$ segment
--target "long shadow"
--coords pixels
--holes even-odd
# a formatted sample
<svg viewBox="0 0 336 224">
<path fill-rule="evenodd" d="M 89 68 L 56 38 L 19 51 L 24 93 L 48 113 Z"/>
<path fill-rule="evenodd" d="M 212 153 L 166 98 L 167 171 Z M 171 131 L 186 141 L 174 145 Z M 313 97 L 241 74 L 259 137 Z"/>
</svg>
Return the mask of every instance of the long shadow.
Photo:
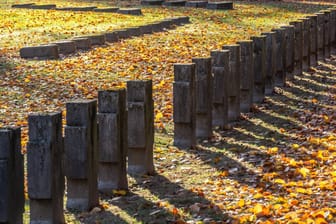
<svg viewBox="0 0 336 224">
<path fill-rule="evenodd" d="M 99 223 L 104 224 L 112 223 L 121 224 L 128 224 L 128 222 L 117 215 L 116 215 L 109 211 L 103 210 L 104 211 L 94 212 L 81 213 L 66 211 L 66 219 L 67 223 L 74 223 L 93 224 Z M 69 218 L 69 214 L 70 214 L 75 217 L 73 218 Z"/>
<path fill-rule="evenodd" d="M 132 176 L 136 181 L 137 185 L 142 188 L 147 189 L 156 197 L 160 199 L 160 203 L 158 204 L 163 204 L 166 209 L 165 210 L 167 213 L 167 208 L 175 208 L 190 216 L 195 212 L 191 211 L 190 207 L 196 204 L 201 205 L 200 209 L 197 213 L 198 216 L 203 216 L 216 222 L 229 222 L 233 221 L 232 217 L 222 211 L 215 209 L 213 203 L 205 198 L 205 196 L 202 192 L 198 191 L 193 191 L 182 187 L 179 183 L 175 183 L 160 174 L 156 174 L 152 176 Z M 163 223 L 174 223 L 180 218 L 182 221 L 185 217 L 174 214 L 174 211 L 170 211 L 174 216 L 169 215 L 165 217 L 164 216 L 159 219 L 155 220 L 150 219 L 150 222 L 145 221 L 144 223 Z"/>
</svg>

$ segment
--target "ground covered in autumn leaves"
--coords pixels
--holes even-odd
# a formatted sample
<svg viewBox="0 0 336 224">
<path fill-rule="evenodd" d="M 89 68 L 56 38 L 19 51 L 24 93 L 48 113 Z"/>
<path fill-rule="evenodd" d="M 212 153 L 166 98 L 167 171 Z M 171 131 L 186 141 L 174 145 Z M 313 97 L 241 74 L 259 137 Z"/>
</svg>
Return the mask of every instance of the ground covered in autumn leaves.
<svg viewBox="0 0 336 224">
<path fill-rule="evenodd" d="M 23 141 L 24 151 L 27 138 L 27 116 L 29 112 L 64 110 L 64 103 L 75 98 L 95 98 L 98 90 L 124 85 L 124 81 L 135 79 L 153 79 L 157 130 L 155 145 L 155 160 L 157 175 L 149 177 L 130 177 L 130 191 L 127 196 L 103 197 L 101 202 L 102 206 L 90 213 L 72 213 L 67 211 L 68 223 L 191 223 L 242 222 L 317 223 L 335 222 L 336 150 L 335 115 L 336 79 L 336 59 L 322 63 L 315 70 L 298 77 L 285 88 L 276 89 L 276 94 L 267 98 L 264 104 L 256 106 L 252 114 L 243 114 L 242 119 L 229 130 L 215 132 L 214 137 L 208 141 L 201 142 L 195 150 L 172 148 L 172 97 L 173 63 L 190 62 L 192 57 L 209 56 L 211 50 L 220 49 L 222 45 L 249 38 L 326 7 L 322 5 L 293 3 L 240 3 L 235 5 L 236 10 L 220 12 L 198 9 L 143 8 L 144 16 L 138 17 L 103 13 L 63 12 L 36 10 L 10 9 L 11 0 L 0 6 L 0 126 L 19 125 L 23 127 Z M 25 45 L 33 45 L 83 34 L 94 33 L 147 23 L 179 15 L 190 16 L 192 23 L 169 31 L 121 41 L 54 61 L 27 61 L 19 58 L 18 49 Z M 88 5 L 109 6 L 110 2 L 91 2 L 77 1 L 72 4 L 84 6 Z M 69 2 L 59 0 L 48 2 L 67 7 Z M 40 0 L 34 2 L 45 3 L 49 1 Z"/>
<path fill-rule="evenodd" d="M 166 134 L 158 134 L 155 145 L 155 160 L 157 175 L 153 176 L 131 178 L 130 193 L 126 196 L 107 197 L 102 200 L 102 212 L 77 214 L 73 220 L 80 220 L 85 223 L 227 223 L 334 223 L 336 219 L 336 134 L 335 129 L 336 119 L 336 57 L 331 61 L 323 62 L 316 69 L 297 78 L 284 88 L 277 88 L 275 94 L 266 98 L 265 103 L 255 107 L 252 113 L 242 115 L 241 120 L 228 130 L 215 132 L 212 140 L 200 142 L 196 149 L 180 149 L 173 147 L 171 130 Z"/>
</svg>

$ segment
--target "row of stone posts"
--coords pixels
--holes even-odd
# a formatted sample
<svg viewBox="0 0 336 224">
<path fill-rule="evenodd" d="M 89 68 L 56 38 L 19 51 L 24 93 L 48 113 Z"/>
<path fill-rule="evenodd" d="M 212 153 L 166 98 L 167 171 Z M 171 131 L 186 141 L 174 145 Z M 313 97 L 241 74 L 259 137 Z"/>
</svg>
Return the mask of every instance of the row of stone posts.
<svg viewBox="0 0 336 224">
<path fill-rule="evenodd" d="M 96 100 L 73 101 L 66 104 L 66 125 L 63 133 L 61 113 L 46 113 L 32 114 L 28 116 L 29 140 L 27 147 L 28 194 L 30 201 L 30 223 L 64 223 L 63 201 L 66 188 L 66 208 L 82 211 L 91 209 L 99 204 L 99 191 L 108 194 L 115 189 L 128 189 L 127 172 L 131 174 L 150 174 L 154 172 L 153 155 L 154 129 L 154 109 L 152 95 L 152 81 L 127 81 L 127 89 L 120 89 L 98 92 L 98 107 Z M 174 118 L 174 144 L 183 147 L 195 146 L 198 138 L 211 138 L 213 126 L 224 128 L 230 123 L 238 120 L 241 112 L 249 112 L 254 104 L 262 102 L 265 96 L 271 94 L 275 86 L 283 87 L 286 81 L 300 75 L 305 71 L 336 52 L 336 9 L 315 14 L 303 19 L 291 22 L 289 26 L 281 27 L 246 41 L 240 41 L 236 44 L 223 46 L 223 50 L 211 51 L 211 57 L 201 58 L 194 58 L 190 64 L 174 64 L 175 80 L 173 84 Z M 24 209 L 24 160 L 21 151 L 21 128 L 1 128 L 0 133 L 0 223 L 22 223 L 22 216 Z M 126 160 L 128 165 L 126 170 Z"/>
<path fill-rule="evenodd" d="M 133 175 L 154 174 L 153 154 L 154 132 L 154 111 L 152 95 L 152 81 L 127 81 L 127 95 L 125 88 L 98 92 L 98 100 L 80 100 L 66 103 L 66 124 L 63 137 L 62 112 L 32 114 L 28 115 L 29 137 L 27 148 L 28 194 L 30 205 L 30 223 L 65 223 L 64 214 L 64 196 L 66 188 L 66 207 L 72 210 L 87 211 L 99 205 L 99 192 L 106 194 L 112 194 L 114 189 L 128 189 L 126 160 L 128 163 L 128 173 Z M 22 223 L 22 214 L 24 210 L 24 174 L 23 156 L 21 152 L 21 136 L 20 128 L 2 128 L 0 132 L 0 223 Z"/>
<path fill-rule="evenodd" d="M 212 127 L 224 128 L 230 123 L 238 120 L 241 112 L 249 112 L 254 104 L 263 102 L 265 96 L 273 93 L 274 87 L 284 87 L 287 80 L 293 79 L 317 64 L 318 60 L 323 61 L 336 51 L 336 9 L 329 9 L 292 22 L 288 25 L 274 29 L 270 32 L 263 33 L 259 36 L 253 36 L 250 40 L 240 41 L 235 44 L 223 46 L 223 50 L 212 51 L 210 57 L 192 59 L 192 64 L 174 64 L 174 71 L 173 97 L 174 105 L 174 145 L 187 148 L 195 146 L 197 138 L 206 139 L 212 137 Z"/>
</svg>

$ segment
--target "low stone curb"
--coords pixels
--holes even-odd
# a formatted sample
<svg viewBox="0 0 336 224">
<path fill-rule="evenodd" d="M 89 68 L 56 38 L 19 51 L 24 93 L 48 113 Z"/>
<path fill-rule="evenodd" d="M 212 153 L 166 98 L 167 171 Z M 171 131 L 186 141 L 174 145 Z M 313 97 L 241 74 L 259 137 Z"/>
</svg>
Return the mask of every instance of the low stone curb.
<svg viewBox="0 0 336 224">
<path fill-rule="evenodd" d="M 49 10 L 51 9 L 59 11 L 72 11 L 85 12 L 90 11 L 97 12 L 116 13 L 130 15 L 142 15 L 142 12 L 140 8 L 120 8 L 116 7 L 104 8 L 98 8 L 95 6 L 75 7 L 63 7 L 57 8 L 55 4 L 37 5 L 34 3 L 26 3 L 24 4 L 14 4 L 13 3 L 12 8 L 33 9 L 44 9 Z"/>
<path fill-rule="evenodd" d="M 181 0 L 164 1 L 160 0 L 142 0 L 140 5 L 147 6 L 157 6 L 178 7 L 183 7 L 200 8 L 204 8 L 212 10 L 229 10 L 233 9 L 233 1 L 211 2 L 200 0 L 191 1 Z"/>
<path fill-rule="evenodd" d="M 50 44 L 46 45 L 42 45 L 33 47 L 25 47 L 20 49 L 20 56 L 23 58 L 29 58 L 48 59 L 58 59 L 59 57 L 59 49 L 58 45 L 54 44 Z"/>
<path fill-rule="evenodd" d="M 87 35 L 83 36 L 78 36 L 68 40 L 64 40 L 56 41 L 50 44 L 32 47 L 25 47 L 20 49 L 20 54 L 21 58 L 32 59 L 37 59 L 41 60 L 46 59 L 59 59 L 59 54 L 66 55 L 74 53 L 78 50 L 89 50 L 93 45 L 100 46 L 106 44 L 106 42 L 112 43 L 124 39 L 126 39 L 156 32 L 162 32 L 162 31 L 174 28 L 174 26 L 180 26 L 185 24 L 190 23 L 189 17 L 174 17 L 176 18 L 166 19 L 153 23 L 136 27 L 132 27 L 128 28 L 100 34 Z"/>
</svg>

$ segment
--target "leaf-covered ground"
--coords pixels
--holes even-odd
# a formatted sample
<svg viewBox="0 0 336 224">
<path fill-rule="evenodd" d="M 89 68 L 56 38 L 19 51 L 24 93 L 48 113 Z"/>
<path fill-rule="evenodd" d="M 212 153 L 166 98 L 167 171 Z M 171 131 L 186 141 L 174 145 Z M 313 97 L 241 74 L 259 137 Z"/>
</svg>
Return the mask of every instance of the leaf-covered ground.
<svg viewBox="0 0 336 224">
<path fill-rule="evenodd" d="M 172 98 L 173 64 L 179 62 L 190 62 L 192 57 L 209 56 L 211 50 L 220 49 L 222 45 L 249 38 L 326 7 L 321 5 L 288 3 L 236 4 L 236 10 L 220 12 L 198 9 L 143 8 L 144 17 L 125 16 L 117 14 L 45 11 L 41 10 L 10 9 L 11 0 L 1 5 L 0 14 L 1 79 L 0 84 L 0 125 L 23 125 L 23 146 L 27 141 L 27 116 L 29 112 L 64 110 L 64 103 L 73 98 L 95 98 L 99 89 L 107 89 L 113 86 L 123 86 L 125 81 L 132 79 L 153 79 L 156 116 L 158 131 L 155 146 L 155 162 L 158 174 L 152 177 L 131 178 L 129 196 L 102 199 L 102 211 L 95 210 L 90 214 L 67 214 L 68 222 L 101 223 L 182 223 L 186 220 L 190 223 L 235 222 L 276 221 L 280 223 L 320 223 L 335 222 L 335 159 L 335 75 L 335 62 L 329 61 L 310 73 L 306 73 L 292 82 L 285 89 L 277 89 L 277 94 L 266 99 L 265 104 L 254 108 L 255 113 L 242 115 L 242 120 L 230 130 L 217 132 L 209 142 L 201 142 L 195 150 L 183 150 L 172 147 Z M 21 46 L 42 43 L 77 35 L 117 29 L 122 27 L 142 24 L 177 15 L 191 16 L 191 24 L 168 31 L 122 41 L 86 52 L 81 52 L 60 60 L 48 61 L 27 61 L 19 58 L 18 51 Z M 97 5 L 101 7 L 114 4 L 103 2 L 93 2 L 76 1 L 76 5 Z M 69 2 L 59 0 L 51 2 L 65 7 Z M 42 4 L 48 1 L 34 1 Z"/>
</svg>

